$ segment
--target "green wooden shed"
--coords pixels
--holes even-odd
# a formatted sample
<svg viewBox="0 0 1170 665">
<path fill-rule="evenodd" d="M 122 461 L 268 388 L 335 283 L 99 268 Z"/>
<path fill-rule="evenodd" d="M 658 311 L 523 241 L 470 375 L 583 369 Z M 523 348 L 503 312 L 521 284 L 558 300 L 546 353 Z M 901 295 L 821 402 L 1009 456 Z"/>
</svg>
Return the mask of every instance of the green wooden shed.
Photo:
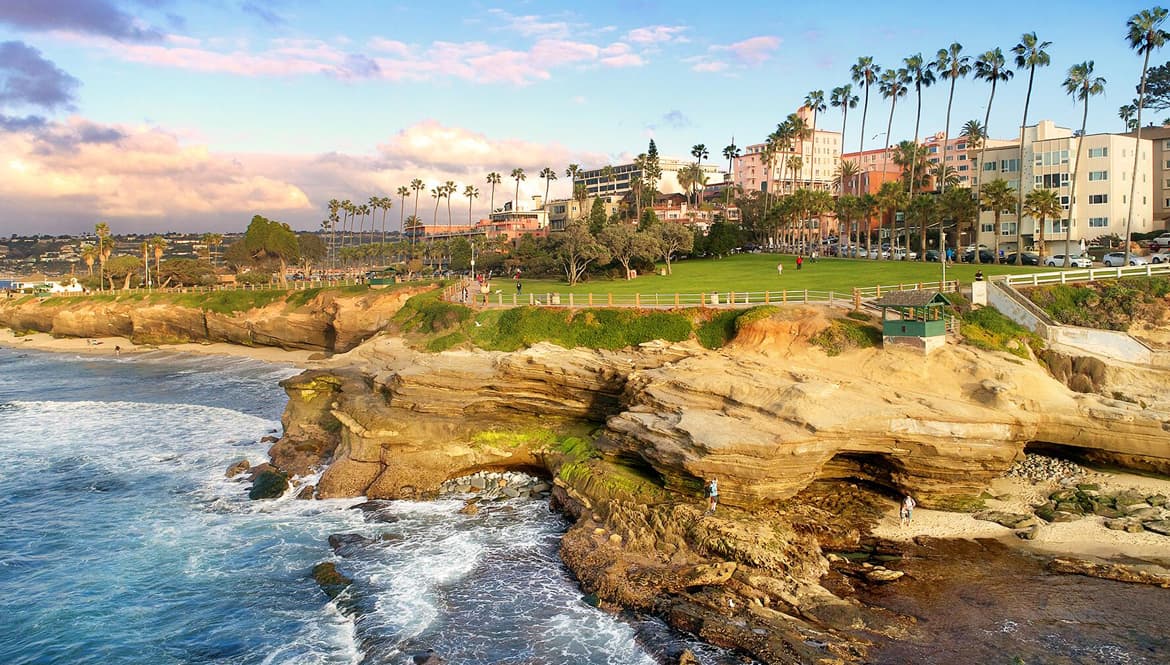
<svg viewBox="0 0 1170 665">
<path fill-rule="evenodd" d="M 940 292 L 927 290 L 892 291 L 873 303 L 882 309 L 882 320 L 883 340 L 885 344 L 902 344 L 920 348 L 929 353 L 945 344 L 946 328 L 946 308 L 951 304 Z"/>
</svg>

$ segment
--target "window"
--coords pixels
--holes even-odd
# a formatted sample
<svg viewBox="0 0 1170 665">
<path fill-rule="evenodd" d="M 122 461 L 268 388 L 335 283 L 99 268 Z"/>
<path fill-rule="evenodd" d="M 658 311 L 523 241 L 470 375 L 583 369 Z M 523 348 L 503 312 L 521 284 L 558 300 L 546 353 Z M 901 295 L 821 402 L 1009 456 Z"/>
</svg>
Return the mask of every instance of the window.
<svg viewBox="0 0 1170 665">
<path fill-rule="evenodd" d="M 1069 163 L 1069 150 L 1059 150 L 1055 151 L 1040 152 L 1035 154 L 1034 161 L 1034 166 L 1052 166 Z"/>
<path fill-rule="evenodd" d="M 966 143 L 960 143 L 955 146 L 955 149 L 961 151 L 966 149 L 967 147 Z M 1170 141 L 1167 141 L 1168 144 L 1170 144 Z"/>
<path fill-rule="evenodd" d="M 1163 143 L 1163 150 L 1170 150 L 1170 140 L 1164 140 Z"/>
<path fill-rule="evenodd" d="M 1045 223 L 1045 234 L 1058 234 L 1066 232 L 1068 220 L 1047 220 Z"/>
<path fill-rule="evenodd" d="M 1108 171 L 1090 171 L 1088 175 L 1089 181 L 1103 181 L 1108 180 Z"/>
<path fill-rule="evenodd" d="M 1001 236 L 1015 236 L 1017 231 L 1017 222 L 1002 222 Z"/>
<path fill-rule="evenodd" d="M 958 156 L 958 161 L 967 161 L 967 156 L 966 154 L 962 154 Z"/>
<path fill-rule="evenodd" d="M 994 233 L 994 223 L 982 223 L 981 226 L 981 232 L 986 233 Z"/>
<path fill-rule="evenodd" d="M 991 161 L 984 164 L 983 169 L 985 171 L 996 171 L 997 165 L 995 161 Z"/>
<path fill-rule="evenodd" d="M 1089 158 L 1099 158 L 1108 156 L 1108 147 L 1102 147 L 1100 148 L 1089 148 L 1088 153 Z"/>
<path fill-rule="evenodd" d="M 932 146 L 929 150 L 929 154 L 936 154 L 938 151 L 938 147 L 936 146 Z"/>
<path fill-rule="evenodd" d="M 1088 198 L 1088 204 L 1104 204 L 1108 203 L 1108 194 L 1091 194 Z"/>
<path fill-rule="evenodd" d="M 1170 198 L 1166 198 L 1168 199 L 1164 199 L 1164 207 L 1166 207 L 1170 208 Z"/>
<path fill-rule="evenodd" d="M 1108 227 L 1109 225 L 1108 217 L 1090 217 L 1088 221 L 1088 226 L 1091 228 L 1099 228 Z"/>
<path fill-rule="evenodd" d="M 1000 160 L 1000 168 L 1001 172 L 1014 172 L 1019 171 L 1019 160 L 1017 159 Z"/>
<path fill-rule="evenodd" d="M 1070 204 L 1070 196 L 1060 196 L 1060 202 L 1063 209 L 1068 209 Z"/>
<path fill-rule="evenodd" d="M 1067 187 L 1069 184 L 1069 173 L 1060 173 L 1058 174 L 1048 174 L 1035 176 L 1035 186 L 1047 189 L 1054 189 L 1062 187 Z"/>
<path fill-rule="evenodd" d="M 968 165 L 959 165 L 958 170 L 960 172 L 964 172 L 968 171 Z"/>
</svg>

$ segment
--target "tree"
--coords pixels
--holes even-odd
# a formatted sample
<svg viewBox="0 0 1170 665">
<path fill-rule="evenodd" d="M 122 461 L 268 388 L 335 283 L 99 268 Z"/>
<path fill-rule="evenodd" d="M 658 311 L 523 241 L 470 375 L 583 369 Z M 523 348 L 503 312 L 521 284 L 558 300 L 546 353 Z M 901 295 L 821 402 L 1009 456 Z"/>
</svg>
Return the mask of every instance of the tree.
<svg viewBox="0 0 1170 665">
<path fill-rule="evenodd" d="M 1133 131 L 1137 129 L 1137 121 L 1134 119 L 1137 112 L 1137 106 L 1131 103 L 1131 104 L 1122 105 L 1119 109 L 1119 118 L 1122 119 L 1125 127 L 1125 131 Z"/>
<path fill-rule="evenodd" d="M 100 263 L 99 268 L 99 281 L 104 285 L 106 263 L 112 252 L 112 244 L 110 239 L 111 233 L 109 225 L 104 222 L 100 222 L 95 225 L 95 234 L 98 239 L 98 253 L 97 258 Z"/>
<path fill-rule="evenodd" d="M 979 213 L 979 206 L 971 190 L 964 188 L 952 187 L 940 196 L 940 214 L 946 219 L 950 219 L 955 223 L 956 231 L 956 243 L 945 243 L 940 249 L 940 254 L 946 246 L 953 246 L 958 248 L 958 232 L 969 225 L 972 229 L 972 237 L 978 238 L 975 227 Z"/>
<path fill-rule="evenodd" d="M 733 174 L 733 168 L 734 160 L 742 155 L 738 146 L 736 146 L 734 140 L 722 150 L 722 156 L 728 160 L 729 166 L 728 172 L 730 180 Z M 725 206 L 730 206 L 730 195 L 731 187 L 725 189 Z"/>
<path fill-rule="evenodd" d="M 1146 77 L 1146 87 L 1143 106 L 1148 109 L 1157 110 L 1163 110 L 1170 109 L 1170 63 L 1148 69 Z M 1141 93 L 1139 84 L 1137 92 Z"/>
<path fill-rule="evenodd" d="M 836 108 L 841 108 L 843 114 L 841 136 L 841 152 L 839 156 L 839 161 L 843 161 L 843 157 L 845 148 L 845 135 L 847 123 L 848 110 L 856 107 L 859 101 L 859 97 L 853 93 L 853 89 L 851 84 L 846 84 L 832 90 L 830 94 L 830 105 Z M 844 192 L 843 186 L 839 191 Z"/>
<path fill-rule="evenodd" d="M 846 183 L 853 183 L 857 178 L 861 172 L 857 162 L 850 160 L 841 160 L 835 174 L 835 179 L 838 185 L 838 190 L 843 196 L 846 192 Z"/>
<path fill-rule="evenodd" d="M 511 177 L 516 181 L 515 196 L 513 206 L 513 212 L 519 211 L 518 202 L 518 193 L 520 182 L 526 179 L 526 174 L 522 168 L 514 168 L 511 172 Z"/>
<path fill-rule="evenodd" d="M 1037 244 L 1037 249 L 1041 262 L 1045 255 L 1045 233 L 1044 224 L 1047 219 L 1059 219 L 1063 211 L 1058 193 L 1051 189 L 1034 189 L 1027 194 L 1025 199 L 1024 214 L 1037 220 L 1038 239 Z M 1017 256 L 1022 253 L 1022 249 L 1017 249 Z"/>
<path fill-rule="evenodd" d="M 675 256 L 693 251 L 694 245 L 694 234 L 685 226 L 673 223 L 660 223 L 652 226 L 650 231 L 653 242 L 653 246 L 658 256 L 665 262 L 667 274 L 672 274 L 672 261 Z"/>
<path fill-rule="evenodd" d="M 925 184 L 926 178 L 927 155 L 926 147 L 921 144 L 907 140 L 898 143 L 892 150 L 892 160 L 901 170 L 901 180 L 907 188 L 908 193 L 922 189 Z M 912 174 L 915 179 L 911 181 Z"/>
<path fill-rule="evenodd" d="M 924 60 L 920 52 L 904 59 L 905 69 L 910 80 L 914 85 L 916 96 L 916 117 L 915 124 L 914 145 L 919 146 L 921 108 L 921 96 L 923 88 L 931 86 L 935 81 L 932 65 Z M 911 197 L 915 193 L 916 175 L 921 172 L 916 169 L 918 165 L 916 161 L 911 164 L 911 172 L 909 180 Z"/>
<path fill-rule="evenodd" d="M 571 287 L 580 281 L 589 265 L 595 262 L 605 264 L 611 259 L 608 251 L 589 230 L 585 224 L 579 221 L 567 223 L 565 230 L 554 240 L 553 257 L 564 273 Z"/>
<path fill-rule="evenodd" d="M 646 234 L 638 231 L 635 225 L 623 223 L 608 226 L 598 235 L 597 239 L 609 252 L 613 260 L 617 261 L 623 266 L 625 278 L 630 279 L 631 267 L 632 262 L 641 258 L 651 258 L 656 255 L 656 242 Z"/>
<path fill-rule="evenodd" d="M 889 214 L 891 222 L 890 242 L 891 248 L 897 245 L 896 236 L 897 212 L 904 209 L 908 202 L 908 195 L 899 182 L 891 181 L 883 183 L 875 197 L 876 206 L 882 215 Z M 893 258 L 892 250 L 889 259 Z"/>
<path fill-rule="evenodd" d="M 1074 169 L 1070 191 L 1069 218 L 1066 224 L 1065 235 L 1064 267 L 1071 267 L 1071 229 L 1075 224 L 1076 214 L 1076 190 L 1081 164 L 1081 149 L 1087 125 L 1088 105 L 1089 97 L 1103 94 L 1106 81 L 1103 77 L 1094 76 L 1094 62 L 1090 60 L 1070 67 L 1063 85 L 1067 93 L 1083 103 L 1083 113 L 1081 129 L 1077 136 L 1077 146 L 1074 152 Z"/>
<path fill-rule="evenodd" d="M 454 195 L 457 193 L 458 189 L 456 185 L 453 181 L 446 181 L 444 187 L 448 210 L 448 232 L 449 234 L 453 225 L 451 207 L 451 201 Z"/>
<path fill-rule="evenodd" d="M 806 94 L 804 101 L 804 106 L 812 111 L 812 118 L 810 134 L 814 143 L 814 148 L 810 156 L 810 167 L 815 168 L 816 153 L 815 150 L 815 141 L 816 123 L 818 114 L 827 110 L 825 102 L 825 94 L 823 90 L 812 90 Z"/>
<path fill-rule="evenodd" d="M 280 284 L 287 286 L 285 274 L 288 262 L 296 261 L 299 257 L 299 245 L 296 235 L 287 224 L 268 219 L 256 214 L 252 219 L 245 233 L 244 241 L 245 247 L 254 260 L 270 258 L 280 261 Z"/>
<path fill-rule="evenodd" d="M 547 210 L 548 202 L 548 193 L 551 180 L 557 179 L 557 173 L 550 167 L 546 167 L 540 171 L 539 177 L 540 177 L 546 180 L 546 188 L 544 200 L 544 206 Z"/>
<path fill-rule="evenodd" d="M 705 145 L 706 144 L 697 144 L 692 147 L 691 155 L 697 159 L 696 165 L 696 169 L 701 175 L 701 166 L 703 159 L 709 158 L 709 152 Z M 696 205 L 702 205 L 702 189 L 700 186 L 696 199 Z"/>
<path fill-rule="evenodd" d="M 911 198 L 906 212 L 907 222 L 907 249 L 909 253 L 910 245 L 909 230 L 912 224 L 917 226 L 919 234 L 919 260 L 925 260 L 927 229 L 929 224 L 937 220 L 940 210 L 937 197 L 933 194 L 919 193 Z"/>
<path fill-rule="evenodd" d="M 862 86 L 864 96 L 863 111 L 859 136 L 859 153 L 864 152 L 865 130 L 865 125 L 867 117 L 869 95 L 871 87 L 879 82 L 879 77 L 882 71 L 881 67 L 874 64 L 872 56 L 859 57 L 857 63 L 851 67 L 851 75 L 853 82 L 857 83 Z"/>
<path fill-rule="evenodd" d="M 971 70 L 970 57 L 961 55 L 962 45 L 956 42 L 951 44 L 947 49 L 941 49 L 937 52 L 934 67 L 942 78 L 950 82 L 944 129 L 944 140 L 940 164 L 945 166 L 947 162 L 947 151 L 950 138 L 949 131 L 955 85 L 958 79 L 966 77 Z M 945 193 L 947 183 L 944 176 L 940 184 L 940 193 Z M 940 224 L 940 252 L 944 249 L 942 245 L 943 241 L 942 227 Z"/>
<path fill-rule="evenodd" d="M 588 199 L 588 187 L 583 183 L 575 183 L 573 187 L 573 198 L 577 203 L 582 219 L 585 215 L 584 209 L 585 203 Z"/>
<path fill-rule="evenodd" d="M 87 267 L 87 275 L 92 276 L 92 267 L 98 256 L 98 251 L 96 247 L 87 244 L 82 248 L 81 257 Z"/>
<path fill-rule="evenodd" d="M 165 288 L 169 286 L 210 286 L 216 283 L 215 272 L 212 266 L 202 261 L 190 259 L 169 259 L 158 264 L 158 277 L 164 281 L 159 282 L 159 288 Z"/>
<path fill-rule="evenodd" d="M 887 146 L 889 145 L 892 122 L 898 98 L 907 95 L 907 84 L 910 80 L 908 71 L 902 69 L 891 69 L 883 72 L 879 85 L 879 90 L 883 97 L 890 100 L 891 106 L 886 135 Z M 890 151 L 888 147 L 883 154 L 883 160 L 882 177 L 884 181 Z M 883 198 L 880 189 L 878 195 L 880 205 L 893 201 L 900 200 L 888 195 Z M 892 225 L 896 223 L 896 213 L 892 211 Z M 882 182 L 881 189 L 885 189 L 886 182 Z M 891 234 L 891 243 L 895 240 Z"/>
<path fill-rule="evenodd" d="M 419 219 L 418 214 L 418 206 L 419 192 L 425 188 L 425 183 L 420 179 L 415 178 L 411 181 L 410 186 L 414 193 L 414 211 L 411 217 L 415 220 L 416 224 L 410 227 L 412 229 L 411 238 L 411 257 L 413 258 L 415 244 L 417 235 L 414 231 Z"/>
<path fill-rule="evenodd" d="M 588 218 L 588 228 L 590 232 L 596 235 L 606 226 L 607 220 L 604 203 L 602 197 L 595 197 Z"/>
<path fill-rule="evenodd" d="M 1139 156 L 1141 152 L 1141 115 L 1145 100 L 1149 60 L 1151 52 L 1162 47 L 1170 36 L 1162 27 L 1169 12 L 1160 6 L 1134 14 L 1127 22 L 1128 33 L 1127 39 L 1131 48 L 1144 57 L 1141 80 L 1138 91 L 1136 120 L 1137 124 L 1133 166 L 1131 174 L 1131 192 L 1129 198 L 1126 230 L 1124 239 L 1125 253 L 1125 264 L 1129 265 L 1131 250 L 1131 237 L 1134 202 L 1138 177 Z"/>
<path fill-rule="evenodd" d="M 990 82 L 991 89 L 982 127 L 979 156 L 974 166 L 976 170 L 975 191 L 975 200 L 981 200 L 980 192 L 986 171 L 984 167 L 984 161 L 987 139 L 989 135 L 989 120 L 998 82 L 1009 82 L 1015 73 L 1006 67 L 1006 58 L 999 47 L 985 52 L 976 59 L 974 67 L 974 79 Z M 976 261 L 978 261 L 978 252 L 976 252 Z"/>
<path fill-rule="evenodd" d="M 729 253 L 733 249 L 739 245 L 738 233 L 734 227 L 724 221 L 719 221 L 712 224 L 708 232 L 706 245 L 709 252 L 721 258 Z"/>
<path fill-rule="evenodd" d="M 1046 50 L 1052 42 L 1042 42 L 1037 39 L 1036 32 L 1023 34 L 1019 43 L 1011 51 L 1016 54 L 1015 63 L 1017 69 L 1027 69 L 1029 73 L 1029 78 L 1020 130 L 1020 141 L 1018 161 L 1018 167 L 1021 181 L 1016 210 L 1017 215 L 1016 260 L 1016 265 L 1022 265 L 1022 226 L 1019 222 L 1022 216 L 1023 198 L 1024 136 L 1027 125 L 1027 119 L 1036 68 L 1050 65 L 1050 57 Z"/>
<path fill-rule="evenodd" d="M 491 186 L 489 204 L 490 208 L 489 212 L 495 212 L 494 201 L 494 194 L 495 186 L 501 183 L 502 179 L 501 174 L 497 172 L 490 172 L 486 177 L 486 183 Z"/>
<path fill-rule="evenodd" d="M 126 255 L 120 255 L 107 260 L 105 267 L 106 279 L 108 280 L 109 290 L 113 291 L 115 288 L 114 279 L 124 279 L 122 289 L 127 291 L 130 287 L 130 283 L 132 278 L 139 273 L 143 265 L 141 260 L 134 256 Z"/>
<path fill-rule="evenodd" d="M 297 244 L 300 266 L 307 277 L 312 271 L 312 266 L 326 257 L 327 251 L 324 243 L 320 237 L 312 233 L 297 233 Z"/>
<path fill-rule="evenodd" d="M 1008 185 L 1007 181 L 997 178 L 983 188 L 980 193 L 980 203 L 981 209 L 993 212 L 994 216 L 994 263 L 1000 263 L 999 252 L 1000 239 L 1002 235 L 1001 220 L 1001 214 L 1005 212 L 1013 212 L 1015 208 L 1015 201 L 1016 191 Z M 975 254 L 975 263 L 980 262 L 978 250 Z M 1017 254 L 1022 253 L 1022 248 L 1018 248 Z M 1017 230 L 1019 226 L 1019 217 L 1017 217 Z M 976 251 L 979 245 L 976 241 Z"/>
<path fill-rule="evenodd" d="M 161 277 L 158 273 L 158 266 L 161 260 L 168 242 L 162 236 L 154 236 L 149 242 L 155 258 L 156 272 L 156 280 L 161 286 Z"/>
<path fill-rule="evenodd" d="M 470 230 L 473 226 L 472 219 L 472 201 L 480 196 L 479 190 L 471 185 L 467 185 L 462 193 L 468 200 L 468 225 Z"/>
</svg>

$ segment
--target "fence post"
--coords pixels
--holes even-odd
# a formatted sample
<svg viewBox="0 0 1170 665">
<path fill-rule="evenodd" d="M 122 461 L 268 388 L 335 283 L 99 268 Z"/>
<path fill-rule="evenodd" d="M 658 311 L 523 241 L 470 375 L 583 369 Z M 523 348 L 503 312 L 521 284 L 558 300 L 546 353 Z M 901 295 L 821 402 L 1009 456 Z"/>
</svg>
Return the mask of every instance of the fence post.
<svg viewBox="0 0 1170 665">
<path fill-rule="evenodd" d="M 611 291 L 607 296 L 607 304 L 612 307 L 613 303 L 613 294 Z"/>
<path fill-rule="evenodd" d="M 530 305 L 530 306 L 535 304 L 535 297 L 533 293 L 529 293 L 528 295 L 529 299 L 528 305 Z"/>
<path fill-rule="evenodd" d="M 636 293 L 634 295 L 634 299 L 635 307 L 640 307 L 640 294 Z"/>
<path fill-rule="evenodd" d="M 781 299 L 782 303 L 786 303 L 787 301 L 787 290 L 785 290 L 781 292 Z"/>
<path fill-rule="evenodd" d="M 807 303 L 808 303 L 808 289 L 805 289 L 804 292 L 804 302 Z"/>
<path fill-rule="evenodd" d="M 875 297 L 880 298 L 881 296 L 881 286 L 880 284 L 876 286 L 876 293 Z"/>
<path fill-rule="evenodd" d="M 593 305 L 593 295 L 591 291 L 588 295 L 588 304 L 591 308 Z"/>
<path fill-rule="evenodd" d="M 730 291 L 729 294 L 728 302 L 731 304 L 735 304 L 736 300 L 736 295 L 734 291 Z"/>
<path fill-rule="evenodd" d="M 769 304 L 770 302 L 770 292 L 766 290 L 764 293 L 764 300 L 765 304 Z"/>
<path fill-rule="evenodd" d="M 707 295 L 704 291 L 704 293 L 700 293 L 700 306 L 706 306 L 708 303 Z"/>
<path fill-rule="evenodd" d="M 674 304 L 677 308 L 680 304 L 680 297 L 678 293 L 674 293 Z"/>
<path fill-rule="evenodd" d="M 860 290 L 857 287 L 853 287 L 853 307 L 854 311 L 860 310 L 861 302 Z"/>
</svg>

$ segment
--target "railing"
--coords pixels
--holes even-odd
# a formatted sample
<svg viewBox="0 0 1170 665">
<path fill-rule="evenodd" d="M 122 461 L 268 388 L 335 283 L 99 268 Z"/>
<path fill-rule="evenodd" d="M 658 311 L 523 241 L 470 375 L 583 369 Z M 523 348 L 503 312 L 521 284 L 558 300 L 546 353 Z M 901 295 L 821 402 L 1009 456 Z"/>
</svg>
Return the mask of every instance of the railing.
<svg viewBox="0 0 1170 665">
<path fill-rule="evenodd" d="M 1052 272 L 1009 275 L 993 277 L 992 279 L 1002 281 L 1012 286 L 1035 286 L 1056 283 L 1060 284 L 1139 276 L 1148 276 L 1170 274 L 1170 263 L 1156 264 L 1148 264 L 1135 266 L 1094 268 L 1074 270 L 1070 269 Z"/>
<path fill-rule="evenodd" d="M 772 291 L 712 291 L 697 293 L 657 293 L 641 294 L 532 292 L 526 293 L 504 293 L 502 289 L 490 289 L 485 292 L 480 284 L 473 282 L 451 285 L 444 290 L 443 298 L 452 302 L 459 302 L 492 308 L 509 308 L 523 306 L 579 307 L 660 308 L 701 307 L 749 307 L 774 304 L 811 303 L 855 307 L 893 291 L 929 289 L 939 289 L 940 282 L 907 283 L 856 288 L 849 292 L 804 289 Z M 955 292 L 958 288 L 958 281 L 948 281 L 942 284 L 944 292 Z"/>
<path fill-rule="evenodd" d="M 113 289 L 78 291 L 70 291 L 23 293 L 23 295 L 36 295 L 42 297 L 84 297 L 96 295 L 125 295 L 159 293 L 209 293 L 229 291 L 302 291 L 312 289 L 368 285 L 369 280 L 351 278 L 341 279 L 307 280 L 289 280 L 288 285 L 283 287 L 278 284 L 224 284 L 205 286 L 193 286 L 156 288 L 134 287 L 127 289 L 117 288 Z M 433 278 L 417 277 L 413 278 L 401 277 L 400 282 L 435 282 Z"/>
</svg>

